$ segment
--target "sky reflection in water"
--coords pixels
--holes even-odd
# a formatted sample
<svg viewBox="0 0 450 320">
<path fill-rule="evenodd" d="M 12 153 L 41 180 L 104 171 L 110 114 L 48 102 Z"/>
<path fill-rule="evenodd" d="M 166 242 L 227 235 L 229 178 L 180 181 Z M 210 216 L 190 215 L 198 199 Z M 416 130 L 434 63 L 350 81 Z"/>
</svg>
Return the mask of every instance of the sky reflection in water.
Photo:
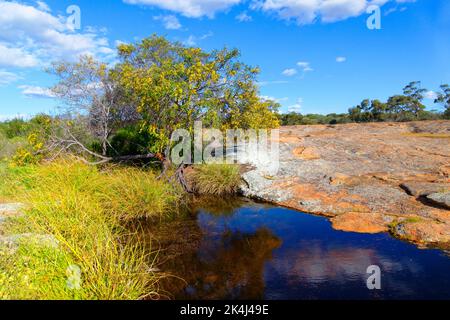
<svg viewBox="0 0 450 320">
<path fill-rule="evenodd" d="M 247 202 L 236 209 L 224 208 L 222 213 L 219 207 L 199 209 L 195 216 L 197 220 L 193 232 L 198 233 L 198 243 L 180 248 L 183 254 L 165 264 L 165 269 L 186 280 L 187 284 L 175 279 L 168 281 L 166 289 L 180 299 L 365 299 L 450 299 L 450 258 L 439 250 L 421 250 L 410 244 L 394 239 L 387 234 L 372 235 L 340 232 L 333 229 L 327 219 L 300 213 L 295 211 Z M 365 283 L 369 275 L 365 272 L 370 265 L 379 265 L 382 271 L 382 290 L 369 291 Z"/>
</svg>

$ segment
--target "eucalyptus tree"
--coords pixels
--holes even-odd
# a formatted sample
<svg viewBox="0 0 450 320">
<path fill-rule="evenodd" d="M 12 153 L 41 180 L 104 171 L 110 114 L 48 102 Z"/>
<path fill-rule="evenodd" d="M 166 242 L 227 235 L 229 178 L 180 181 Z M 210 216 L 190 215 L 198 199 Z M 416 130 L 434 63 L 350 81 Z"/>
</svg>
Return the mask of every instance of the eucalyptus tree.
<svg viewBox="0 0 450 320">
<path fill-rule="evenodd" d="M 410 83 L 403 89 L 404 96 L 408 97 L 409 103 L 407 104 L 408 108 L 407 112 L 412 112 L 417 118 L 421 111 L 425 110 L 425 106 L 423 104 L 424 95 L 427 91 L 427 89 L 421 87 L 421 82 L 419 81 L 415 81 Z"/>
<path fill-rule="evenodd" d="M 111 71 L 107 64 L 97 61 L 92 56 L 81 56 L 77 62 L 57 62 L 47 71 L 57 77 L 58 83 L 51 89 L 54 94 L 61 102 L 61 113 L 66 121 L 60 121 L 60 124 L 65 126 L 64 130 L 60 130 L 59 133 L 65 133 L 65 137 L 61 137 L 62 141 L 65 138 L 72 143 L 72 147 L 81 147 L 85 152 L 89 149 L 74 133 L 75 122 L 79 128 L 78 133 L 83 128 L 89 132 L 95 143 L 99 143 L 101 156 L 106 158 L 110 144 L 110 139 L 116 130 L 127 122 L 137 120 L 137 113 L 127 105 L 122 104 L 122 91 L 118 82 L 111 75 Z"/>
<path fill-rule="evenodd" d="M 437 98 L 434 103 L 438 103 L 443 105 L 445 109 L 444 114 L 445 119 L 450 119 L 450 87 L 448 84 L 444 84 L 440 86 L 441 91 L 437 94 Z"/>
</svg>

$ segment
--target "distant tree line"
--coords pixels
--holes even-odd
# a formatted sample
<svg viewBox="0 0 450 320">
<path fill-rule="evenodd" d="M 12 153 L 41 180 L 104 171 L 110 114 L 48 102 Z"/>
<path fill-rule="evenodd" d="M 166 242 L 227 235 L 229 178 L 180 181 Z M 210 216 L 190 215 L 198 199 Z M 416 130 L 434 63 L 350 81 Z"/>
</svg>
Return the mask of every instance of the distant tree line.
<svg viewBox="0 0 450 320">
<path fill-rule="evenodd" d="M 365 99 L 358 105 L 350 109 L 348 113 L 342 114 L 330 114 L 326 115 L 314 114 L 303 115 L 298 113 L 290 113 L 280 115 L 281 121 L 283 125 L 302 125 L 325 124 L 338 124 L 356 122 L 356 123 L 373 122 L 384 122 L 386 121 L 397 122 L 448 119 L 450 120 L 450 86 L 446 84 L 440 86 L 440 90 L 436 95 L 435 103 L 444 107 L 444 112 L 439 112 L 434 110 L 428 111 L 423 103 L 427 89 L 422 88 L 418 80 L 407 85 L 403 90 L 403 94 L 391 96 L 385 103 L 379 100 Z"/>
</svg>

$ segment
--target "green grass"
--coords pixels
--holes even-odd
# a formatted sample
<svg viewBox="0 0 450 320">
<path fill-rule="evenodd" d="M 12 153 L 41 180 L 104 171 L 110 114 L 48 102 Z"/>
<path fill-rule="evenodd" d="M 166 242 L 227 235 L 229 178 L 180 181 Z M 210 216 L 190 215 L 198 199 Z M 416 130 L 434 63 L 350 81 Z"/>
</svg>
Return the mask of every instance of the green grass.
<svg viewBox="0 0 450 320">
<path fill-rule="evenodd" d="M 391 232 L 395 234 L 395 229 L 401 224 L 405 225 L 406 224 L 410 224 L 419 223 L 423 221 L 423 219 L 419 217 L 407 217 L 409 218 L 398 220 L 400 219 L 396 219 L 391 223 L 389 224 L 389 228 Z"/>
<path fill-rule="evenodd" d="M 239 191 L 239 187 L 242 182 L 240 174 L 240 167 L 237 165 L 213 164 L 206 165 L 201 165 L 194 167 L 193 171 L 190 173 L 188 178 L 192 181 L 195 192 L 206 195 L 220 195 L 235 194 Z"/>
<path fill-rule="evenodd" d="M 72 161 L 60 161 L 52 164 L 33 167 L 0 169 L 0 196 L 15 201 L 19 201 L 27 204 L 26 217 L 17 219 L 8 225 L 6 232 L 12 234 L 20 234 L 27 233 L 52 235 L 59 243 L 59 248 L 49 248 L 24 241 L 20 242 L 19 249 L 15 252 L 0 251 L 0 298 L 11 299 L 123 299 L 132 300 L 157 295 L 159 275 L 149 271 L 154 258 L 147 249 L 149 245 L 137 241 L 137 235 L 132 233 L 124 226 L 129 223 L 141 218 L 163 219 L 167 214 L 167 209 L 173 206 L 180 198 L 178 191 L 164 183 L 157 180 L 153 173 L 136 169 L 118 168 L 110 168 L 102 170 Z M 81 269 L 81 288 L 72 290 L 67 284 L 67 268 L 74 265 Z"/>
<path fill-rule="evenodd" d="M 117 216 L 120 220 L 127 221 L 131 221 L 144 218 L 148 219 L 155 218 L 162 220 L 178 213 L 177 207 L 182 198 L 182 190 L 176 186 L 170 185 L 164 180 L 158 180 L 154 173 L 137 169 L 130 168 L 126 169 L 118 169 L 107 171 L 104 183 L 108 186 L 104 192 L 99 196 L 102 202 L 111 215 Z"/>
</svg>

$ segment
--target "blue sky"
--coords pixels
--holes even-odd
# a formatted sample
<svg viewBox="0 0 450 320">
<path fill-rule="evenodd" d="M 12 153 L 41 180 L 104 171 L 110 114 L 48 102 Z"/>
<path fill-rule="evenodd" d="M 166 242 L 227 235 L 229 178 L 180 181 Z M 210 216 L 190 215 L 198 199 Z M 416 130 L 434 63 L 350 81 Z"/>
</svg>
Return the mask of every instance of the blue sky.
<svg viewBox="0 0 450 320">
<path fill-rule="evenodd" d="M 344 112 L 365 98 L 383 99 L 400 92 L 407 83 L 414 80 L 421 80 L 424 87 L 430 90 L 430 99 L 441 84 L 450 82 L 450 1 L 446 0 L 141 0 L 82 0 L 10 1 L 0 0 L 0 120 L 17 115 L 30 115 L 40 112 L 54 112 L 58 102 L 51 98 L 48 89 L 55 81 L 43 71 L 52 60 L 75 59 L 78 55 L 87 53 L 111 63 L 115 60 L 114 50 L 118 42 L 130 42 L 157 33 L 182 42 L 209 50 L 225 46 L 240 48 L 243 62 L 261 67 L 262 72 L 259 78 L 261 95 L 277 99 L 283 106 L 282 111 L 295 110 L 304 113 L 321 113 Z M 381 29 L 369 30 L 366 22 L 371 15 L 366 12 L 367 7 L 376 4 L 381 9 Z M 81 12 L 81 29 L 74 30 L 67 25 L 67 7 L 77 5 Z M 432 109 L 440 109 L 428 99 L 424 102 Z"/>
</svg>

